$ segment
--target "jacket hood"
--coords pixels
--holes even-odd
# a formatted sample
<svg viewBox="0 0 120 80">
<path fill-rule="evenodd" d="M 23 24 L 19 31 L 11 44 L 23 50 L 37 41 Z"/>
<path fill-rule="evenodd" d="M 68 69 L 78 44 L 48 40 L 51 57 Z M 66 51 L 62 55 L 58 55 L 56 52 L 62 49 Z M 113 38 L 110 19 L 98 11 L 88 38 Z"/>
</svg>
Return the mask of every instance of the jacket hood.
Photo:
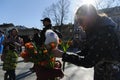
<svg viewBox="0 0 120 80">
<path fill-rule="evenodd" d="M 111 26 L 115 28 L 116 29 L 117 28 L 117 24 L 109 17 L 103 16 L 105 17 L 101 17 L 99 25 L 100 24 L 102 26 Z"/>
</svg>

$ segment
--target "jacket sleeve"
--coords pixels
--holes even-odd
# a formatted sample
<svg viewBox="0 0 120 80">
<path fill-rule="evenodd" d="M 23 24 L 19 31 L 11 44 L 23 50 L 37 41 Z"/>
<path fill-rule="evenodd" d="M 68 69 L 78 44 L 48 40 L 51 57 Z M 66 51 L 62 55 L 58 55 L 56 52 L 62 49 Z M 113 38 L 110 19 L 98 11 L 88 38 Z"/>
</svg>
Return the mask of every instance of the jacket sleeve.
<svg viewBox="0 0 120 80">
<path fill-rule="evenodd" d="M 93 67 L 95 64 L 94 60 L 94 56 L 90 55 L 86 55 L 88 56 L 84 58 L 81 58 L 81 56 L 73 54 L 63 54 L 62 58 L 64 58 L 61 60 L 68 62 L 69 62 L 78 66 L 82 66 L 88 68 Z M 92 61 L 92 59 L 93 59 L 93 60 Z"/>
</svg>

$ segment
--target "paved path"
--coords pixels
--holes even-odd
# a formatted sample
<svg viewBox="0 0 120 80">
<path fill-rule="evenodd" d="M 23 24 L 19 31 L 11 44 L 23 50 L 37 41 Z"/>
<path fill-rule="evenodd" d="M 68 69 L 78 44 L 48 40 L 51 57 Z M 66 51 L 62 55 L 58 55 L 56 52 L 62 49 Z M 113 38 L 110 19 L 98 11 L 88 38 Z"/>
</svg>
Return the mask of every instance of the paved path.
<svg viewBox="0 0 120 80">
<path fill-rule="evenodd" d="M 70 64 L 66 64 L 66 68 L 64 74 L 65 72 L 65 77 L 62 79 L 60 80 L 93 80 L 93 68 L 91 68 L 87 69 L 82 67 L 78 67 L 74 65 Z M 19 62 L 17 67 L 16 72 L 17 76 L 17 80 L 36 80 L 36 78 L 35 73 L 31 73 L 29 70 L 29 68 L 31 68 L 33 64 L 31 63 L 29 63 Z M 3 77 L 5 72 L 2 70 L 1 62 L 2 63 L 0 60 L 0 80 L 4 80 Z M 19 58 L 19 61 L 23 60 L 20 58 Z"/>
</svg>

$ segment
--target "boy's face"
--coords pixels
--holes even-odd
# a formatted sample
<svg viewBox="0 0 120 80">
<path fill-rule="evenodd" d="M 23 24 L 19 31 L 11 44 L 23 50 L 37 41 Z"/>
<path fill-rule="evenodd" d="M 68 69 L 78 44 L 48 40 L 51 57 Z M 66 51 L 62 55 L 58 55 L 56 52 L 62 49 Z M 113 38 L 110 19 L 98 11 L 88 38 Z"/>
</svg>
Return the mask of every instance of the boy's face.
<svg viewBox="0 0 120 80">
<path fill-rule="evenodd" d="M 47 26 L 51 23 L 47 21 L 43 21 L 43 26 Z"/>
</svg>

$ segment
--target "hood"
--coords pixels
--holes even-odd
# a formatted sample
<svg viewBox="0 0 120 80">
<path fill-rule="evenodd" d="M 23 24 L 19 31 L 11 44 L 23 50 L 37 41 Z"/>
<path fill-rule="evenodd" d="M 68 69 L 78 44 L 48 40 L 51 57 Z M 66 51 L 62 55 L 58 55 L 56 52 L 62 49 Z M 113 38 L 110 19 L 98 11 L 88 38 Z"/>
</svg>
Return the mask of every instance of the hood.
<svg viewBox="0 0 120 80">
<path fill-rule="evenodd" d="M 46 40 L 45 41 L 45 45 L 48 45 L 52 42 L 54 42 L 58 44 L 59 39 L 58 35 L 52 30 L 50 29 L 48 30 L 47 30 L 45 34 Z"/>
<path fill-rule="evenodd" d="M 102 26 L 111 26 L 115 28 L 116 29 L 117 28 L 117 24 L 109 17 L 103 16 L 105 17 L 101 17 L 99 25 L 100 24 Z"/>
</svg>

